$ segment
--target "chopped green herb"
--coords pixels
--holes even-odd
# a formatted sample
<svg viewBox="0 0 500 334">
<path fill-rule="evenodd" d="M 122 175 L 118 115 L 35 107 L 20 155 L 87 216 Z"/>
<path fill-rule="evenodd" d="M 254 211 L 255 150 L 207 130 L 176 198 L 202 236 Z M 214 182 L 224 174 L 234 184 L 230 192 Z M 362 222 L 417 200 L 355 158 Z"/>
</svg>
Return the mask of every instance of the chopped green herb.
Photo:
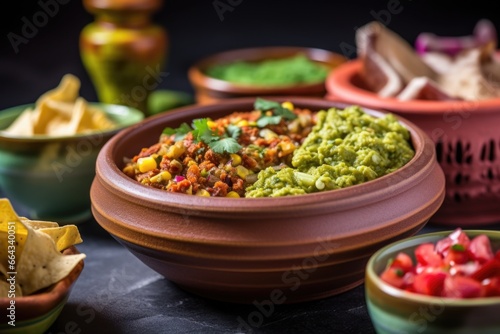
<svg viewBox="0 0 500 334">
<path fill-rule="evenodd" d="M 242 148 L 234 138 L 222 138 L 220 139 L 209 143 L 209 144 L 214 152 L 219 153 L 236 153 Z"/>
<path fill-rule="evenodd" d="M 191 131 L 192 131 L 191 127 L 186 123 L 182 123 L 177 129 L 175 129 L 168 127 L 164 129 L 162 133 L 168 135 L 176 134 L 175 135 L 175 140 L 177 141 L 181 140 Z"/>
<path fill-rule="evenodd" d="M 451 246 L 451 249 L 455 251 L 462 252 L 463 252 L 467 249 L 463 246 L 465 245 L 459 244 L 455 244 Z"/>
<path fill-rule="evenodd" d="M 297 118 L 297 115 L 290 110 L 284 107 L 280 103 L 273 101 L 267 100 L 260 98 L 256 98 L 254 105 L 254 110 L 261 110 L 261 117 L 257 121 L 257 127 L 264 127 L 268 125 L 274 125 L 279 124 L 282 118 L 289 120 Z M 266 111 L 272 111 L 272 116 L 266 114 Z"/>
<path fill-rule="evenodd" d="M 262 128 L 268 125 L 275 125 L 280 123 L 282 118 L 281 116 L 262 116 L 256 121 L 257 126 Z"/>
<path fill-rule="evenodd" d="M 178 141 L 183 139 L 187 133 L 191 132 L 195 141 L 202 142 L 210 146 L 213 151 L 220 154 L 227 153 L 236 153 L 241 149 L 241 145 L 238 144 L 237 139 L 241 133 L 241 129 L 234 125 L 229 125 L 224 134 L 220 135 L 210 128 L 208 124 L 209 119 L 207 118 L 194 119 L 192 123 L 192 128 L 184 122 L 178 129 L 166 128 L 163 130 L 163 134 L 171 135 L 175 133 L 175 140 Z"/>
<path fill-rule="evenodd" d="M 396 270 L 395 268 L 395 272 L 398 277 L 403 277 L 404 275 L 404 271 L 401 269 L 397 268 Z"/>
<path fill-rule="evenodd" d="M 226 130 L 230 137 L 236 139 L 238 139 L 241 134 L 241 128 L 235 125 L 231 124 L 229 124 Z"/>
</svg>

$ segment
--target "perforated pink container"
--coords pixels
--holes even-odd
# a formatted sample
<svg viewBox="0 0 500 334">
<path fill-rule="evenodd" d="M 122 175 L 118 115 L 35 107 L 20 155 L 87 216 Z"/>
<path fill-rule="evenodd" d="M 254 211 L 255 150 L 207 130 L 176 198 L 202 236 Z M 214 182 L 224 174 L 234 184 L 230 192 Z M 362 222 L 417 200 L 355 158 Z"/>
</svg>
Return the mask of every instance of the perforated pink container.
<svg viewBox="0 0 500 334">
<path fill-rule="evenodd" d="M 384 110 L 398 114 L 413 122 L 427 133 L 435 143 L 437 158 L 446 176 L 446 197 L 440 209 L 431 219 L 429 223 L 466 227 L 498 223 L 500 219 L 500 99 L 477 101 L 426 101 L 422 100 L 402 101 L 392 98 L 381 98 L 377 94 L 366 89 L 360 75 L 362 64 L 360 60 L 351 60 L 332 71 L 326 81 L 327 99 L 366 107 L 379 110 Z"/>
</svg>

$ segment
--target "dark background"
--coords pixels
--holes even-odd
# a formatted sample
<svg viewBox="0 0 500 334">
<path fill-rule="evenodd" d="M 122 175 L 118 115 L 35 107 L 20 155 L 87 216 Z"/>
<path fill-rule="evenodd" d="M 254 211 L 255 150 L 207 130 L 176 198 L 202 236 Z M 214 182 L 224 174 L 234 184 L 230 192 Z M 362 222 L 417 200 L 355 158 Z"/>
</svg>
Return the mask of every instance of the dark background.
<svg viewBox="0 0 500 334">
<path fill-rule="evenodd" d="M 500 21 L 500 12 L 496 1 L 420 1 L 416 0 L 354 1 L 322 1 L 316 0 L 298 1 L 230 0 L 217 0 L 229 4 L 236 4 L 231 11 L 223 12 L 223 21 L 214 6 L 215 0 L 196 1 L 192 0 L 165 0 L 162 9 L 153 16 L 154 22 L 166 28 L 170 38 L 169 53 L 165 66 L 169 75 L 161 84 L 160 88 L 192 92 L 186 73 L 189 66 L 199 59 L 216 52 L 236 48 L 266 45 L 286 45 L 316 47 L 342 53 L 352 59 L 355 55 L 355 29 L 377 18 L 412 44 L 419 33 L 425 31 L 443 35 L 458 36 L 470 34 L 479 19 L 488 17 L 499 29 Z M 34 102 L 41 94 L 57 85 L 64 74 L 73 73 L 82 80 L 81 95 L 91 101 L 98 98 L 80 59 L 78 42 L 81 29 L 94 18 L 85 11 L 81 0 L 18 0 L 9 2 L 10 10 L 2 9 L 2 38 L 0 58 L 0 109 L 19 104 Z M 33 16 L 44 8 L 39 3 L 57 5 L 57 13 L 46 22 L 26 44 L 19 44 L 17 54 L 8 39 L 9 32 L 20 35 L 26 20 L 33 22 Z"/>
</svg>

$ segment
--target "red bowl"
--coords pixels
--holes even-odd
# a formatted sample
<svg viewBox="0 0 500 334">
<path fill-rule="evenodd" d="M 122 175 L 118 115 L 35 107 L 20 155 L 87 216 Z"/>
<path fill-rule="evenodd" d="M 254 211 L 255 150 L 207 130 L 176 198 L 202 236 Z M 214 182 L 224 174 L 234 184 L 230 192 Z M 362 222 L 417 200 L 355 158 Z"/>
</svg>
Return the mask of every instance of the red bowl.
<svg viewBox="0 0 500 334">
<path fill-rule="evenodd" d="M 494 99 L 478 101 L 431 101 L 423 100 L 401 101 L 395 98 L 383 98 L 366 88 L 361 75 L 362 61 L 357 59 L 343 64 L 330 73 L 326 81 L 327 99 L 392 112 L 400 115 L 414 123 L 427 133 L 435 143 L 438 160 L 446 176 L 446 195 L 442 206 L 429 222 L 437 224 L 468 227 L 500 222 L 500 99 Z"/>
</svg>

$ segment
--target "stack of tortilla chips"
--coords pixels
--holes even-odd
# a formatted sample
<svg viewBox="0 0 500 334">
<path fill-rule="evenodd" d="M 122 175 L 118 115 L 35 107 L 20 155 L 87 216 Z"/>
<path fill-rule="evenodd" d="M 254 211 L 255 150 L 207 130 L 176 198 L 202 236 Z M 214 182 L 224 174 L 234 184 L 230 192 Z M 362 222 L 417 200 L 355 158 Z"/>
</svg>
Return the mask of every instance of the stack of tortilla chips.
<svg viewBox="0 0 500 334">
<path fill-rule="evenodd" d="M 15 296 L 19 297 L 33 294 L 59 281 L 68 275 L 86 255 L 82 253 L 63 256 L 62 251 L 71 246 L 82 242 L 77 226 L 69 225 L 59 226 L 58 222 L 34 221 L 17 215 L 8 199 L 1 197 L 0 202 L 0 298 L 7 298 L 8 292 L 13 290 L 6 278 L 12 277 L 11 273 L 15 273 Z"/>
</svg>

